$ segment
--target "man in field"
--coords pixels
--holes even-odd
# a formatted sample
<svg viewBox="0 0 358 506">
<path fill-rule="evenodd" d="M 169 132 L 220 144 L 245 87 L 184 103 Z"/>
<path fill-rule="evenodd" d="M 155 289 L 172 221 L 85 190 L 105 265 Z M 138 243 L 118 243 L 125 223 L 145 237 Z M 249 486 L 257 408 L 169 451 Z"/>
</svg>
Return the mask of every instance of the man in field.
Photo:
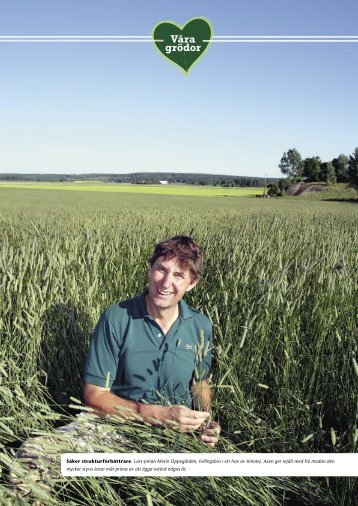
<svg viewBox="0 0 358 506">
<path fill-rule="evenodd" d="M 202 314 L 186 305 L 182 297 L 196 286 L 200 278 L 202 262 L 202 254 L 194 240 L 187 236 L 176 236 L 157 244 L 148 264 L 149 289 L 137 297 L 113 305 L 103 313 L 95 330 L 86 362 L 84 396 L 86 404 L 101 412 L 127 416 L 133 414 L 154 425 L 165 425 L 183 432 L 189 432 L 201 429 L 200 439 L 211 447 L 216 445 L 221 427 L 215 422 L 208 423 L 211 395 L 209 380 L 211 361 L 211 343 L 212 329 L 209 320 Z"/>
<path fill-rule="evenodd" d="M 186 305 L 181 298 L 199 282 L 203 255 L 195 242 L 188 236 L 176 236 L 157 244 L 148 265 L 149 288 L 137 297 L 112 305 L 102 314 L 94 333 L 86 362 L 84 400 L 99 413 L 115 414 L 129 419 L 134 418 L 156 425 L 162 425 L 184 432 L 199 431 L 199 438 L 209 446 L 215 446 L 218 441 L 220 425 L 209 420 L 211 393 L 209 382 L 211 362 L 211 346 L 212 328 L 208 319 L 202 314 Z M 93 435 L 97 430 L 96 423 L 82 413 L 77 420 L 55 430 L 57 435 L 28 438 L 16 453 L 18 459 L 27 467 L 28 478 L 24 480 L 24 471 L 13 472 L 10 477 L 15 490 L 22 495 L 32 494 L 33 483 L 41 483 L 49 490 L 48 483 L 58 476 L 58 456 L 47 450 L 58 440 L 63 440 L 66 451 L 81 451 L 92 448 Z M 117 437 L 123 442 L 120 433 L 111 434 L 101 433 L 100 439 L 110 448 Z"/>
</svg>

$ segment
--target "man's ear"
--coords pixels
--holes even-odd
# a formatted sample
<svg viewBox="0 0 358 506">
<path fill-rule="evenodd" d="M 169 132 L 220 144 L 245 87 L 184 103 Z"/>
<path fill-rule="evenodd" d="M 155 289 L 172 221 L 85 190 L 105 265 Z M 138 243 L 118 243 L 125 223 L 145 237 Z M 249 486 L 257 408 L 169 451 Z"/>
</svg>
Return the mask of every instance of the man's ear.
<svg viewBox="0 0 358 506">
<path fill-rule="evenodd" d="M 188 292 L 196 286 L 199 281 L 200 278 L 196 278 L 198 279 L 192 280 L 190 284 L 186 290 L 186 292 Z"/>
</svg>

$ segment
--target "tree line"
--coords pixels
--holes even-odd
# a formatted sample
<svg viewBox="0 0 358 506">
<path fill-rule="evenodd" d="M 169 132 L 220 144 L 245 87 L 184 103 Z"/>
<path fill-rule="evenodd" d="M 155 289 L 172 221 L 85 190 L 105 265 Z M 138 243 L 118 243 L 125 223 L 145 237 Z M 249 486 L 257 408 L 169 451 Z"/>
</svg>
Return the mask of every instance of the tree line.
<svg viewBox="0 0 358 506">
<path fill-rule="evenodd" d="M 0 174 L 0 180 L 11 181 L 33 181 L 62 182 L 70 183 L 78 180 L 85 181 L 97 181 L 111 183 L 150 184 L 158 184 L 162 181 L 168 181 L 169 184 L 187 184 L 204 186 L 209 185 L 213 186 L 232 187 L 262 187 L 267 183 L 274 183 L 279 178 L 267 178 L 251 176 L 238 176 L 207 174 L 193 173 L 177 173 L 171 172 L 159 173 L 137 172 L 139 173 L 121 174 L 66 174 L 29 174 L 7 173 Z"/>
<path fill-rule="evenodd" d="M 357 184 L 358 178 L 358 147 L 356 147 L 352 155 L 349 156 L 342 154 L 330 161 L 326 162 L 322 162 L 319 156 L 310 157 L 303 159 L 298 151 L 294 148 L 288 150 L 281 159 L 279 165 L 281 172 L 290 178 L 300 177 L 306 182 L 316 182 L 320 181 L 333 184 L 337 182 L 346 183 Z"/>
<path fill-rule="evenodd" d="M 351 155 L 340 154 L 338 157 L 334 158 L 330 161 L 322 161 L 319 156 L 314 156 L 303 159 L 300 153 L 294 148 L 289 149 L 282 157 L 278 166 L 286 178 L 269 185 L 269 193 L 272 195 L 279 195 L 293 182 L 303 181 L 308 183 L 317 182 L 323 182 L 327 184 L 345 183 L 358 188 L 358 147 L 356 147 Z"/>
</svg>

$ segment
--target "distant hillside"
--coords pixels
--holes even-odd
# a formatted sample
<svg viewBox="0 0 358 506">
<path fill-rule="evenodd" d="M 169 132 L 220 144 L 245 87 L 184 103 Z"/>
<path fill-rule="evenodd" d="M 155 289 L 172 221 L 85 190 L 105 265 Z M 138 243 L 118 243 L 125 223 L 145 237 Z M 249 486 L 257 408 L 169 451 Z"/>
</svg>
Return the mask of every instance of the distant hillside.
<svg viewBox="0 0 358 506">
<path fill-rule="evenodd" d="M 248 176 L 238 176 L 211 174 L 164 172 L 152 173 L 138 172 L 139 173 L 117 174 L 32 174 L 8 173 L 0 173 L 0 180 L 5 181 L 36 181 L 59 182 L 71 182 L 80 180 L 84 181 L 89 180 L 97 180 L 102 182 L 115 183 L 148 184 L 159 184 L 160 181 L 167 181 L 171 184 L 184 184 L 225 186 L 252 187 L 263 187 L 265 184 L 265 178 Z M 266 178 L 266 184 L 274 183 L 278 178 Z"/>
<path fill-rule="evenodd" d="M 321 182 L 308 183 L 304 182 L 296 182 L 291 185 L 287 188 L 286 192 L 288 196 L 293 196 L 306 195 L 310 193 L 326 192 L 328 189 L 327 183 Z"/>
<path fill-rule="evenodd" d="M 346 183 L 339 183 L 328 185 L 323 182 L 309 183 L 299 182 L 293 184 L 288 187 L 284 195 L 287 198 L 293 197 L 298 199 L 313 200 L 342 201 L 358 202 L 358 192 L 354 187 Z"/>
</svg>

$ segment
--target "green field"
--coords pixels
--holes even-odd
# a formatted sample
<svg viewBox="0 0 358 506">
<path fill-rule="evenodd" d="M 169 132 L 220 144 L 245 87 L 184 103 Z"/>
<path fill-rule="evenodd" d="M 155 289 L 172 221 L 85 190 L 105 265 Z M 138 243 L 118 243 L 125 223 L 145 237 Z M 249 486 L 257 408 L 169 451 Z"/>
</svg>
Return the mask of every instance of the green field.
<svg viewBox="0 0 358 506">
<path fill-rule="evenodd" d="M 298 199 L 259 199 L 237 196 L 142 194 L 142 186 L 126 186 L 139 192 L 65 191 L 59 188 L 49 190 L 11 185 L 0 189 L 0 444 L 0 459 L 4 468 L 0 481 L 0 504 L 20 504 L 8 486 L 7 468 L 16 469 L 13 451 L 26 436 L 40 432 L 54 438 L 53 427 L 73 417 L 71 396 L 81 399 L 83 365 L 91 333 L 102 310 L 113 302 L 138 294 L 146 284 L 146 262 L 155 242 L 179 233 L 192 233 L 204 250 L 205 266 L 202 282 L 187 296 L 187 302 L 207 314 L 214 325 L 213 415 L 222 425 L 223 435 L 217 452 L 354 452 L 357 448 L 357 279 L 358 223 L 355 203 L 310 201 Z M 188 498 L 196 505 L 354 505 L 357 481 L 350 478 L 98 478 L 72 479 L 63 477 L 53 483 L 51 493 L 38 486 L 33 494 L 45 504 L 84 504 L 188 505 Z M 122 424 L 119 428 L 130 442 L 133 451 L 192 452 L 208 451 L 192 436 L 134 424 Z M 52 439 L 49 449 L 56 456 L 69 449 L 60 441 Z M 102 424 L 118 427 L 118 421 L 109 418 Z M 112 451 L 128 451 L 119 444 Z M 216 189 L 195 187 L 199 191 Z"/>
<path fill-rule="evenodd" d="M 125 184 L 108 183 L 104 184 L 92 182 L 91 183 L 79 181 L 75 183 L 57 183 L 9 182 L 0 182 L 0 188 L 10 188 L 53 190 L 79 191 L 90 192 L 128 193 L 133 194 L 177 195 L 204 196 L 231 196 L 235 197 L 262 194 L 264 188 L 228 188 L 208 186 L 186 185 L 169 185 Z"/>
</svg>

